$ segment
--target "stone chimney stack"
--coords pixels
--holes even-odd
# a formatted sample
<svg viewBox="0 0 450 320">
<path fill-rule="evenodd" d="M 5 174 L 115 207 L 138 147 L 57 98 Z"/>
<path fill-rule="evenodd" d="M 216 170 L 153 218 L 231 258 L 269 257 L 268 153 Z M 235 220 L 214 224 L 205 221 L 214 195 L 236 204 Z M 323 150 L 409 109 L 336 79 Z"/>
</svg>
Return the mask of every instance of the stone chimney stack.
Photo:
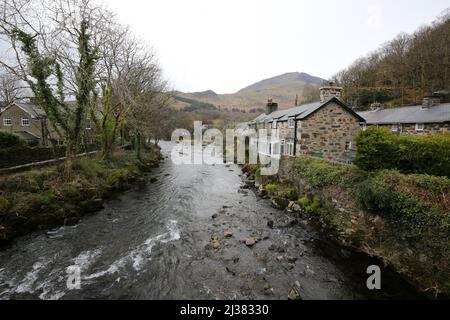
<svg viewBox="0 0 450 320">
<path fill-rule="evenodd" d="M 278 103 L 274 103 L 272 99 L 269 99 L 267 104 L 266 107 L 266 113 L 267 115 L 277 111 L 278 109 Z"/>
<path fill-rule="evenodd" d="M 329 82 L 329 84 L 320 88 L 320 102 L 323 103 L 329 100 L 334 97 L 338 98 L 340 101 L 342 98 L 342 94 L 343 88 L 341 87 L 336 87 L 333 82 Z"/>
<path fill-rule="evenodd" d="M 440 104 L 441 100 L 440 96 L 436 95 L 432 95 L 434 96 L 427 96 L 423 98 L 422 103 L 422 107 L 425 109 L 432 108 L 430 107 L 436 106 Z"/>
<path fill-rule="evenodd" d="M 378 102 L 375 102 L 370 105 L 370 110 L 373 111 L 377 111 L 384 110 L 384 105 Z"/>
</svg>

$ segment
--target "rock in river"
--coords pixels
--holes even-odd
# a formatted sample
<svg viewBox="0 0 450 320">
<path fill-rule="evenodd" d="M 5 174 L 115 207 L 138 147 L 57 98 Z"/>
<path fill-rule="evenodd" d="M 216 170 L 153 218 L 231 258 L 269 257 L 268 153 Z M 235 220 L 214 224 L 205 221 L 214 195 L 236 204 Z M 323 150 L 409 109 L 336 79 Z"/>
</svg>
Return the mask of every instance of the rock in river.
<svg viewBox="0 0 450 320">
<path fill-rule="evenodd" d="M 299 293 L 296 289 L 292 289 L 289 293 L 288 296 L 288 300 L 302 300 Z"/>
<path fill-rule="evenodd" d="M 278 197 L 274 197 L 272 200 L 272 205 L 276 208 L 282 210 L 286 209 L 287 208 L 289 204 L 289 200 L 282 198 Z"/>
<path fill-rule="evenodd" d="M 224 237 L 226 238 L 230 238 L 234 235 L 233 234 L 232 230 L 228 229 L 224 231 Z"/>
<path fill-rule="evenodd" d="M 211 241 L 212 248 L 216 250 L 220 249 L 220 241 L 215 239 Z"/>
<path fill-rule="evenodd" d="M 256 240 L 253 238 L 247 238 L 245 241 L 246 246 L 251 247 L 252 247 L 256 244 Z"/>
</svg>

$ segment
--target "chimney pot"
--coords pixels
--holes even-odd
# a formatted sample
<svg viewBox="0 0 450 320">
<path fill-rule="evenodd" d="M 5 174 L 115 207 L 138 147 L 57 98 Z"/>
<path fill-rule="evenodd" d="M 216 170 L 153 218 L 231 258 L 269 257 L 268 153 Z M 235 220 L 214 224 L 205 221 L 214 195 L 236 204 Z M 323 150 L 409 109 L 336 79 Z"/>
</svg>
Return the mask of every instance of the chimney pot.
<svg viewBox="0 0 450 320">
<path fill-rule="evenodd" d="M 343 88 L 341 87 L 336 87 L 333 82 L 330 82 L 328 86 L 324 86 L 320 88 L 320 102 L 323 103 L 329 100 L 334 97 L 335 97 L 340 100 L 342 100 L 342 94 Z"/>
<path fill-rule="evenodd" d="M 269 99 L 266 107 L 266 114 L 270 114 L 278 110 L 278 103 L 274 103 L 272 99 Z"/>
<path fill-rule="evenodd" d="M 424 109 L 431 108 L 431 107 L 439 105 L 441 100 L 439 96 L 433 95 L 435 96 L 427 96 L 423 98 L 422 102 L 422 106 Z"/>
</svg>

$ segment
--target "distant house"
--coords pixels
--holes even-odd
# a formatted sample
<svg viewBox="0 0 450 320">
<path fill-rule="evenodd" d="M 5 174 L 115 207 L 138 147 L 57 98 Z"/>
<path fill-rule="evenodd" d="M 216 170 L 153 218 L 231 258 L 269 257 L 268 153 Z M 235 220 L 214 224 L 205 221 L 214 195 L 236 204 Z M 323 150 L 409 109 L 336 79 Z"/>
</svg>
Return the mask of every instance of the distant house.
<svg viewBox="0 0 450 320">
<path fill-rule="evenodd" d="M 278 110 L 278 104 L 268 101 L 266 113 L 259 116 L 250 122 L 250 127 L 256 130 L 267 129 L 270 134 L 271 129 L 279 129 L 279 141 L 272 139 L 266 141 L 258 140 L 258 146 L 259 152 L 266 155 L 272 155 L 281 154 L 282 156 L 293 157 L 301 155 L 310 155 L 338 162 L 348 162 L 353 158 L 356 145 L 356 136 L 365 120 L 342 102 L 341 97 L 342 88 L 331 85 L 320 88 L 320 101 L 284 110 Z"/>
<path fill-rule="evenodd" d="M 48 139 L 52 138 L 58 140 L 59 137 L 53 132 L 50 131 L 47 117 L 44 111 L 35 104 L 15 102 L 4 108 L 0 115 L 0 128 L 1 130 L 13 132 L 28 141 L 35 141 L 43 145 L 48 145 Z"/>
<path fill-rule="evenodd" d="M 386 109 L 380 107 L 370 111 L 357 113 L 367 121 L 363 126 L 363 128 L 374 125 L 387 128 L 393 132 L 398 133 L 426 135 L 449 132 L 450 128 L 450 103 L 441 104 L 439 96 L 432 96 L 423 98 L 422 105 L 407 107 L 392 108 Z"/>
<path fill-rule="evenodd" d="M 18 135 L 27 141 L 34 141 L 42 145 L 48 145 L 50 141 L 57 144 L 62 143 L 64 139 L 60 136 L 49 122 L 48 118 L 44 110 L 37 105 L 36 104 L 28 103 L 15 102 L 4 108 L 0 114 L 0 130 L 9 131 Z M 86 126 L 86 138 L 88 139 L 88 143 L 95 143 L 95 133 L 89 122 L 91 121 L 87 121 Z"/>
</svg>

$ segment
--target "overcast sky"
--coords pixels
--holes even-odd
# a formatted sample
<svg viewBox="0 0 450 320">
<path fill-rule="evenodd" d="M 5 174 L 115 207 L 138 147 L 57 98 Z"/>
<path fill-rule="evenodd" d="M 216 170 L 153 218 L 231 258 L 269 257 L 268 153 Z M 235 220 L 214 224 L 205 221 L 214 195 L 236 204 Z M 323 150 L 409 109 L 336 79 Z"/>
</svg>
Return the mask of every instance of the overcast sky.
<svg viewBox="0 0 450 320">
<path fill-rule="evenodd" d="M 326 79 L 344 68 L 356 59 L 403 32 L 411 33 L 420 26 L 432 22 L 450 3 L 446 0 L 241 0 L 102 0 L 110 9 L 116 12 L 120 21 L 131 26 L 132 30 L 154 48 L 167 77 L 174 89 L 185 91 L 200 91 L 211 89 L 219 93 L 231 93 L 257 81 L 287 72 L 306 72 Z"/>
</svg>

